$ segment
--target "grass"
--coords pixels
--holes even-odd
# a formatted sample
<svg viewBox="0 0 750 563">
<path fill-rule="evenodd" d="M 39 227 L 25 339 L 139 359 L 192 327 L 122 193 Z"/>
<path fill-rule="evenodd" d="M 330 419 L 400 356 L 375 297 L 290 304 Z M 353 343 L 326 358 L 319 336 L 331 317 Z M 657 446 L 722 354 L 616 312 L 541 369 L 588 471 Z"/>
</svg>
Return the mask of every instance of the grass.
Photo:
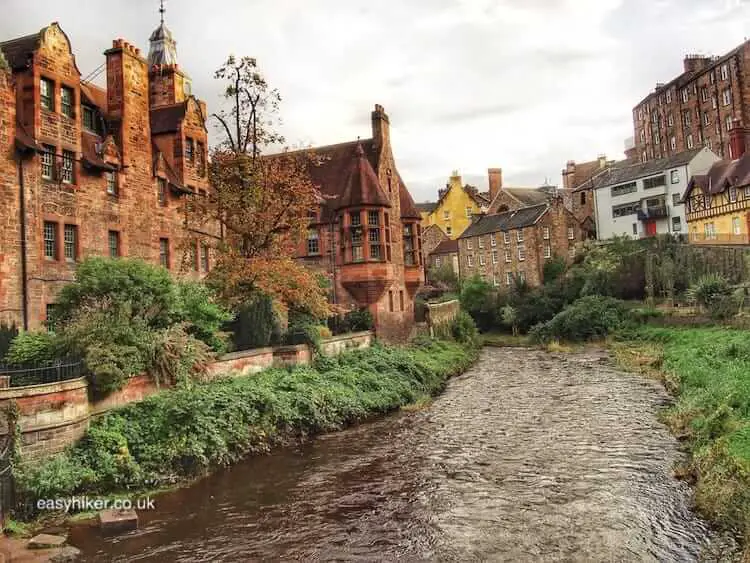
<svg viewBox="0 0 750 563">
<path fill-rule="evenodd" d="M 745 541 L 745 558 L 750 558 L 750 331 L 727 328 L 666 328 L 644 327 L 613 343 L 613 351 L 621 366 L 663 379 L 667 387 L 676 397 L 676 404 L 664 413 L 663 418 L 677 437 L 685 442 L 692 454 L 689 473 L 696 486 L 696 501 L 699 511 L 723 529 L 735 533 Z"/>
<path fill-rule="evenodd" d="M 523 335 L 519 335 L 515 336 L 510 334 L 497 332 L 492 332 L 488 333 L 483 333 L 481 336 L 484 346 L 501 347 L 532 347 L 533 345 L 527 336 Z"/>
<path fill-rule="evenodd" d="M 276 446 L 320 433 L 338 430 L 366 419 L 404 407 L 408 410 L 424 408 L 428 397 L 442 390 L 448 378 L 466 370 L 478 356 L 476 347 L 459 343 L 422 339 L 409 347 L 376 347 L 346 353 L 334 358 L 321 357 L 313 366 L 301 366 L 290 369 L 270 369 L 255 375 L 170 390 L 109 413 L 93 421 L 85 436 L 72 448 L 38 465 L 17 467 L 15 472 L 20 500 L 18 518 L 35 517 L 34 507 L 38 498 L 58 498 L 81 494 L 112 495 L 119 493 L 133 494 L 170 484 L 187 482 L 215 468 L 228 465 L 250 454 L 264 453 Z"/>
</svg>

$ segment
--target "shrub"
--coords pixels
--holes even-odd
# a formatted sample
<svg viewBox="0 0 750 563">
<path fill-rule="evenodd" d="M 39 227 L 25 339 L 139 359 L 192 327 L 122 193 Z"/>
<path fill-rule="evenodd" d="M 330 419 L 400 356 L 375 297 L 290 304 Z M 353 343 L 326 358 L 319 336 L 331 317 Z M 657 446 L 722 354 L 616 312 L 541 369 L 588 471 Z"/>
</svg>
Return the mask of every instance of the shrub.
<svg viewBox="0 0 750 563">
<path fill-rule="evenodd" d="M 530 333 L 533 340 L 539 342 L 547 342 L 554 339 L 570 341 L 583 341 L 604 336 L 624 326 L 629 318 L 629 312 L 625 303 L 614 298 L 599 296 L 587 296 L 578 300 L 566 308 L 549 321 L 534 327 Z"/>
<path fill-rule="evenodd" d="M 567 268 L 567 264 L 565 258 L 556 255 L 554 258 L 545 262 L 543 269 L 543 280 L 545 284 L 555 282 L 563 276 Z"/>
<path fill-rule="evenodd" d="M 365 308 L 349 311 L 344 317 L 344 321 L 350 332 L 355 332 L 368 331 L 374 329 L 374 320 L 370 311 Z"/>
<path fill-rule="evenodd" d="M 465 281 L 462 285 L 459 297 L 462 309 L 468 313 L 474 320 L 478 328 L 482 331 L 486 331 L 490 330 L 495 326 L 497 301 L 497 293 L 493 286 L 476 276 Z"/>
<path fill-rule="evenodd" d="M 15 325 L 7 325 L 4 323 L 0 323 L 0 360 L 4 359 L 10 347 L 12 340 L 20 333 Z"/>
<path fill-rule="evenodd" d="M 175 317 L 175 322 L 187 323 L 187 332 L 203 342 L 216 352 L 220 354 L 227 350 L 227 334 L 221 331 L 222 326 L 233 318 L 230 312 L 217 303 L 213 292 L 205 285 L 195 282 L 181 282 L 177 284 L 178 302 Z"/>
<path fill-rule="evenodd" d="M 721 298 L 731 295 L 731 290 L 727 281 L 724 277 L 718 274 L 708 274 L 703 276 L 694 284 L 688 289 L 688 297 L 690 301 L 694 302 L 699 306 L 709 310 L 714 303 Z"/>
<path fill-rule="evenodd" d="M 147 361 L 149 366 L 149 371 L 157 383 L 170 385 L 188 383 L 205 374 L 208 364 L 213 355 L 207 344 L 189 334 L 185 324 L 178 324 L 158 332 L 155 336 Z"/>
<path fill-rule="evenodd" d="M 429 270 L 427 276 L 429 282 L 445 290 L 454 290 L 458 289 L 458 277 L 451 264 L 445 263 L 438 267 L 434 267 Z"/>
<path fill-rule="evenodd" d="M 234 321 L 228 325 L 228 329 L 232 332 L 234 349 L 239 350 L 244 350 L 269 346 L 274 340 L 274 334 L 278 335 L 280 331 L 278 318 L 274 310 L 272 299 L 268 295 L 257 293 L 253 299 L 242 306 L 239 310 Z"/>
<path fill-rule="evenodd" d="M 472 346 L 476 346 L 479 340 L 479 332 L 473 319 L 469 314 L 464 311 L 459 311 L 450 324 L 451 335 L 457 342 Z"/>
<path fill-rule="evenodd" d="M 47 332 L 22 332 L 15 337 L 11 343 L 5 359 L 8 363 L 17 365 L 38 364 L 43 364 L 48 363 L 64 355 L 62 346 L 58 339 L 54 334 Z"/>
<path fill-rule="evenodd" d="M 142 352 L 134 346 L 112 343 L 88 347 L 83 355 L 89 381 L 92 387 L 92 392 L 95 397 L 103 397 L 112 392 L 121 389 L 129 377 L 145 370 L 146 366 Z"/>
</svg>

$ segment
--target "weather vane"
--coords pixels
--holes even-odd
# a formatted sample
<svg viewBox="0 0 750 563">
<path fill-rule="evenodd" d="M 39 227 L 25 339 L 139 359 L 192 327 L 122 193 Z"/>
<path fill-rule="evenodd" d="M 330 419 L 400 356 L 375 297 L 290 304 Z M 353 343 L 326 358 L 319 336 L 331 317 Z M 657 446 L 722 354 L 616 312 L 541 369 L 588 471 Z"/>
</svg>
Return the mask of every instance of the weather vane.
<svg viewBox="0 0 750 563">
<path fill-rule="evenodd" d="M 161 22 L 163 25 L 164 21 L 164 12 L 165 14 L 164 1 L 162 0 L 160 0 L 160 10 L 159 8 Z"/>
</svg>

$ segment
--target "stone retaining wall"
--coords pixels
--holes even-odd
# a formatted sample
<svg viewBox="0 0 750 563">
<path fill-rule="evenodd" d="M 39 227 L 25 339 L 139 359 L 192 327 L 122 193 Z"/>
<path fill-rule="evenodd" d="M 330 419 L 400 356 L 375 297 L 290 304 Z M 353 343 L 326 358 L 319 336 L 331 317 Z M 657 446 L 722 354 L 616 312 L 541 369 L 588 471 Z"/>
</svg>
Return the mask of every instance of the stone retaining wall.
<svg viewBox="0 0 750 563">
<path fill-rule="evenodd" d="M 36 460 L 62 451 L 81 437 L 87 428 L 90 418 L 158 393 L 160 389 L 149 376 L 144 374 L 130 378 L 123 388 L 96 402 L 90 402 L 86 377 L 62 382 L 11 388 L 0 388 L 0 439 L 9 432 L 7 418 L 3 413 L 14 401 L 18 410 L 18 423 L 21 433 L 20 453 L 26 459 Z M 256 349 L 227 354 L 208 367 L 209 378 L 234 377 L 253 374 L 273 366 L 290 366 L 310 363 L 312 356 L 310 347 L 303 345 Z M 362 332 L 335 337 L 321 341 L 321 352 L 325 355 L 336 355 L 346 350 L 369 347 L 374 337 L 373 332 Z"/>
<path fill-rule="evenodd" d="M 436 326 L 444 325 L 452 321 L 456 316 L 460 310 L 460 304 L 458 300 L 448 301 L 449 302 L 430 304 L 432 303 L 427 303 L 427 310 L 426 321 L 429 328 L 429 332 L 431 336 L 435 335 L 434 331 Z"/>
</svg>

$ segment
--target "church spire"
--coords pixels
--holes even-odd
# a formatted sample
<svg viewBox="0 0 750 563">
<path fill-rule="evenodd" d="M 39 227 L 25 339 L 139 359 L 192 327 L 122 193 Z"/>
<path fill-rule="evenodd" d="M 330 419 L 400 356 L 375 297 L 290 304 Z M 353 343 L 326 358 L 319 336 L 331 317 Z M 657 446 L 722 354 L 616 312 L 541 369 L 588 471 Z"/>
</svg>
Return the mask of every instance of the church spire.
<svg viewBox="0 0 750 563">
<path fill-rule="evenodd" d="M 160 0 L 160 6 L 159 10 L 160 16 L 160 26 L 150 35 L 150 48 L 148 57 L 148 61 L 151 66 L 173 65 L 177 65 L 177 59 L 176 42 L 173 38 L 171 33 L 166 26 L 164 22 L 164 13 L 165 15 L 164 1 Z"/>
</svg>

